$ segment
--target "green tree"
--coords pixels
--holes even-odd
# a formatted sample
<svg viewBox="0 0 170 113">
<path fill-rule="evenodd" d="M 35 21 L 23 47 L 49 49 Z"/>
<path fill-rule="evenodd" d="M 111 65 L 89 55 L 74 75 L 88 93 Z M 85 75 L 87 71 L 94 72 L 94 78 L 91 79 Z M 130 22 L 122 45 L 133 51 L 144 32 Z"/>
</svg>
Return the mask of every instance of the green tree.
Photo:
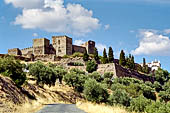
<svg viewBox="0 0 170 113">
<path fill-rule="evenodd" d="M 84 84 L 87 79 L 87 76 L 86 75 L 74 72 L 69 72 L 71 73 L 67 73 L 64 77 L 64 82 L 65 80 L 66 84 L 74 88 L 76 91 L 81 92 L 82 92 L 84 88 Z"/>
<path fill-rule="evenodd" d="M 119 65 L 125 66 L 126 64 L 125 54 L 123 50 L 122 49 L 120 54 L 119 61 Z"/>
<path fill-rule="evenodd" d="M 120 104 L 121 105 L 128 107 L 130 104 L 130 98 L 129 94 L 124 90 L 119 89 L 115 90 L 112 94 L 112 96 L 111 94 L 109 98 L 108 101 L 109 99 L 109 104 L 112 105 Z"/>
<path fill-rule="evenodd" d="M 130 111 L 141 112 L 145 112 L 147 106 L 151 104 L 151 100 L 150 100 L 146 98 L 142 95 L 138 96 L 140 97 L 134 98 L 130 101 L 130 108 L 129 106 Z"/>
<path fill-rule="evenodd" d="M 83 93 L 85 97 L 88 101 L 90 101 L 98 103 L 103 102 L 107 102 L 107 100 L 109 96 L 108 91 L 107 93 L 107 88 L 102 84 L 97 82 L 97 81 L 93 79 L 90 79 L 86 81 L 84 85 L 84 88 Z"/>
<path fill-rule="evenodd" d="M 99 62 L 99 59 L 98 52 L 97 48 L 95 48 L 94 57 L 95 61 L 98 62 Z"/>
<path fill-rule="evenodd" d="M 22 71 L 24 70 L 26 66 L 23 64 L 22 65 L 20 61 L 15 59 L 14 57 L 10 56 L 5 56 L 4 58 L 0 58 L 0 72 L 2 75 L 10 77 L 12 80 L 13 81 L 14 81 L 17 87 L 19 87 L 25 82 L 26 78 L 26 73 Z"/>
<path fill-rule="evenodd" d="M 92 73 L 88 75 L 90 78 L 94 79 L 98 82 L 101 82 L 103 79 L 101 75 L 99 74 L 101 73 L 99 73 L 95 71 L 95 72 Z"/>
<path fill-rule="evenodd" d="M 143 59 L 143 67 L 147 66 L 146 65 L 146 61 L 144 57 Z"/>
<path fill-rule="evenodd" d="M 108 57 L 108 61 L 109 63 L 113 63 L 114 59 L 114 57 L 112 47 L 109 47 Z"/>
<path fill-rule="evenodd" d="M 33 76 L 36 81 L 37 84 L 43 87 L 44 84 L 51 86 L 51 85 L 55 85 L 55 83 L 58 77 L 57 72 L 51 67 L 45 65 L 41 62 L 37 62 L 33 64 L 30 64 L 29 69 L 29 74 Z"/>
<path fill-rule="evenodd" d="M 106 49 L 104 47 L 103 54 L 102 63 L 104 64 L 108 63 L 107 52 L 106 54 Z"/>
<path fill-rule="evenodd" d="M 87 51 L 86 49 L 83 55 L 83 59 L 84 61 L 88 61 L 89 60 L 89 56 L 87 52 Z"/>
<path fill-rule="evenodd" d="M 92 72 L 97 70 L 98 65 L 97 64 L 94 60 L 90 60 L 92 61 L 88 61 L 86 64 L 86 71 L 88 71 L 89 73 L 93 73 Z"/>
</svg>

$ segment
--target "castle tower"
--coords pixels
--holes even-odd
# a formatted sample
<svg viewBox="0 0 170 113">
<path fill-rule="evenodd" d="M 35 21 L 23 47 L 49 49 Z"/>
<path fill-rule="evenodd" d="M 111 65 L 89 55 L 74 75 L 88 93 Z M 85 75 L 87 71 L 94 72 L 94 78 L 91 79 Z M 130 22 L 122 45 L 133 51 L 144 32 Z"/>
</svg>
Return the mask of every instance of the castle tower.
<svg viewBox="0 0 170 113">
<path fill-rule="evenodd" d="M 52 39 L 52 44 L 56 52 L 56 56 L 73 55 L 72 54 L 72 38 L 70 38 L 67 36 L 53 36 Z"/>
<path fill-rule="evenodd" d="M 86 47 L 87 53 L 90 54 L 94 54 L 95 50 L 95 42 L 90 40 L 89 41 L 82 45 L 82 46 Z"/>
<path fill-rule="evenodd" d="M 49 50 L 50 42 L 48 39 L 44 38 L 41 38 L 37 39 L 33 39 L 33 54 L 36 55 L 40 55 L 49 54 Z"/>
</svg>

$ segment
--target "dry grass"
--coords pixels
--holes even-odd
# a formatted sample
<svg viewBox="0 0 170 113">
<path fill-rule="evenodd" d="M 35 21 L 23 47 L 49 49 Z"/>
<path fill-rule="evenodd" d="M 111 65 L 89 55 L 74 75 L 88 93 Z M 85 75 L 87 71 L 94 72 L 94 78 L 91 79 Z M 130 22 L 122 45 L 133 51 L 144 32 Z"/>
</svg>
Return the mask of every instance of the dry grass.
<svg viewBox="0 0 170 113">
<path fill-rule="evenodd" d="M 77 102 L 76 106 L 81 109 L 88 113 L 129 113 L 125 108 L 117 106 L 111 107 L 112 106 L 108 106 L 104 104 L 95 104 L 88 102 Z"/>
</svg>

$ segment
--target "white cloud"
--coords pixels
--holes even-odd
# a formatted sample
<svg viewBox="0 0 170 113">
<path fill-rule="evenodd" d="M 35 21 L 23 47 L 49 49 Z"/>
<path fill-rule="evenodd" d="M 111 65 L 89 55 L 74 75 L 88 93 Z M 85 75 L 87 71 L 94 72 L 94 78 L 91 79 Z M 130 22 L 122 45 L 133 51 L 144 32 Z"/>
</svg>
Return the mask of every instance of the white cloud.
<svg viewBox="0 0 170 113">
<path fill-rule="evenodd" d="M 38 34 L 37 33 L 33 33 L 33 37 L 38 37 Z"/>
<path fill-rule="evenodd" d="M 43 1 L 44 0 L 5 0 L 5 3 L 8 4 L 14 4 L 12 5 L 16 8 L 37 8 L 38 6 L 38 8 L 42 6 L 44 4 Z"/>
<path fill-rule="evenodd" d="M 23 7 L 23 9 L 22 14 L 17 16 L 14 23 L 16 25 L 20 25 L 25 29 L 39 29 L 44 30 L 48 32 L 67 33 L 70 34 L 81 36 L 93 31 L 100 27 L 99 21 L 98 19 L 93 17 L 93 12 L 90 10 L 86 9 L 79 4 L 72 4 L 70 3 L 65 6 L 64 4 L 64 0 L 36 0 L 34 1 L 41 2 L 41 6 L 37 6 L 36 3 L 32 2 L 35 0 L 31 0 L 30 3 L 26 3 L 30 0 L 5 0 L 7 4 L 8 3 L 12 3 L 15 7 Z M 28 4 L 29 7 L 25 6 L 25 4 Z M 31 5 L 33 4 L 36 6 L 35 7 Z"/>
<path fill-rule="evenodd" d="M 108 24 L 104 26 L 104 29 L 107 30 L 110 28 L 110 25 Z"/>
<path fill-rule="evenodd" d="M 74 45 L 79 45 L 79 46 L 85 43 L 85 41 L 81 40 L 75 40 L 74 43 Z"/>
<path fill-rule="evenodd" d="M 131 51 L 132 54 L 137 55 L 153 55 L 166 56 L 170 56 L 170 40 L 168 36 L 163 36 L 165 35 L 160 34 L 157 32 L 153 30 L 142 30 L 141 32 L 140 30 L 140 35 L 141 39 L 139 43 L 139 47 L 138 47 L 134 50 Z"/>
</svg>

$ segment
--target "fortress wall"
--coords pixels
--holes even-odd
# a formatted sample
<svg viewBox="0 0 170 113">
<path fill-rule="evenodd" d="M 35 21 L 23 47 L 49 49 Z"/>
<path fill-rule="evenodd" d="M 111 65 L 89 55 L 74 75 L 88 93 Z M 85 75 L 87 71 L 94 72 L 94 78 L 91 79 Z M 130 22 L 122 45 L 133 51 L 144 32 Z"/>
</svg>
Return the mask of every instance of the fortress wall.
<svg viewBox="0 0 170 113">
<path fill-rule="evenodd" d="M 54 54 L 46 54 L 44 55 L 36 55 L 34 56 L 34 60 L 37 61 L 39 60 L 47 62 L 48 61 L 55 61 L 56 57 Z"/>
<path fill-rule="evenodd" d="M 129 77 L 139 79 L 145 81 L 155 82 L 154 81 L 154 77 L 150 77 L 146 75 L 140 73 L 136 71 L 127 69 L 117 64 L 115 64 L 116 74 L 117 77 Z"/>
<path fill-rule="evenodd" d="M 114 63 L 111 63 L 107 64 L 99 64 L 98 67 L 97 71 L 102 74 L 104 74 L 106 72 L 113 72 L 115 78 L 116 76 L 116 71 L 115 64 Z"/>
<path fill-rule="evenodd" d="M 8 49 L 8 54 L 11 55 L 21 55 L 21 52 L 19 48 L 14 48 L 12 49 Z"/>
<path fill-rule="evenodd" d="M 22 56 L 23 54 L 24 56 L 29 54 L 33 54 L 33 47 L 31 47 L 27 48 L 21 49 Z"/>
<path fill-rule="evenodd" d="M 87 48 L 79 46 L 75 45 L 73 45 L 73 53 L 78 52 L 83 53 L 87 50 L 85 49 Z"/>
</svg>

